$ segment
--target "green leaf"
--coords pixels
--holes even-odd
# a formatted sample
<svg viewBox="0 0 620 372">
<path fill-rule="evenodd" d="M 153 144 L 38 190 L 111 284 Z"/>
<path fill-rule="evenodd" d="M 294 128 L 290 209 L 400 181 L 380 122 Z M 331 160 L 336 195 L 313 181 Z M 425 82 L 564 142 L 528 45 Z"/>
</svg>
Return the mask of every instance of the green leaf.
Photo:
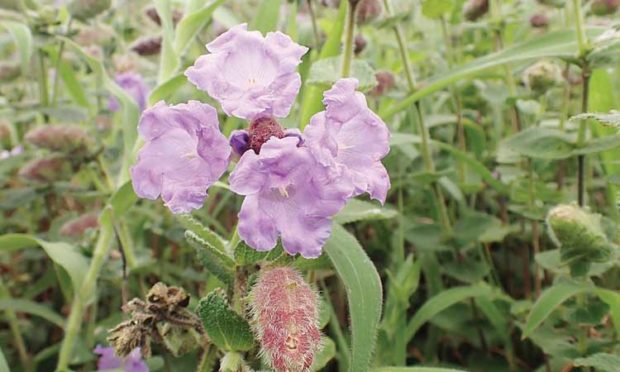
<svg viewBox="0 0 620 372">
<path fill-rule="evenodd" d="M 0 237 L 0 251 L 9 250 L 9 251 L 28 247 L 39 246 L 43 249 L 53 262 L 62 267 L 70 277 L 75 292 L 79 291 L 86 276 L 89 266 L 89 262 L 75 246 L 64 242 L 48 242 L 26 234 L 7 234 Z"/>
<path fill-rule="evenodd" d="M 174 46 L 174 50 L 178 56 L 182 55 L 191 43 L 195 37 L 206 25 L 209 21 L 213 13 L 225 0 L 214 0 L 210 4 L 183 17 L 176 27 L 175 35 L 173 44 Z"/>
<path fill-rule="evenodd" d="M 556 129 L 536 127 L 531 127 L 505 139 L 502 144 L 523 156 L 531 158 L 545 159 L 549 160 L 564 159 L 572 156 L 574 147 L 570 138 L 566 133 L 560 130 Z"/>
<path fill-rule="evenodd" d="M 130 179 L 129 174 L 129 166 L 134 163 L 134 147 L 137 137 L 137 126 L 140 113 L 135 100 L 109 77 L 101 61 L 94 58 L 87 53 L 76 43 L 70 39 L 63 37 L 57 37 L 64 41 L 66 45 L 74 49 L 77 53 L 88 65 L 93 71 L 102 81 L 104 86 L 120 103 L 121 107 L 123 138 L 123 162 L 117 184 L 121 185 L 125 183 Z"/>
<path fill-rule="evenodd" d="M 324 248 L 336 270 L 346 289 L 351 321 L 351 359 L 350 371 L 360 372 L 367 371 L 370 365 L 377 335 L 377 328 L 381 316 L 382 300 L 382 293 L 381 282 L 376 269 L 356 239 L 341 226 L 335 223 L 332 234 Z"/>
<path fill-rule="evenodd" d="M 10 310 L 21 313 L 29 314 L 46 320 L 54 324 L 60 328 L 64 328 L 65 319 L 50 308 L 41 304 L 29 300 L 21 299 L 2 299 L 0 302 L 0 311 Z"/>
<path fill-rule="evenodd" d="M 363 201 L 356 199 L 351 199 L 341 211 L 334 217 L 334 221 L 343 224 L 359 221 L 374 220 L 378 220 L 394 218 L 398 213 L 397 211 L 384 207 L 379 206 L 374 203 Z"/>
<path fill-rule="evenodd" d="M 189 214 L 181 214 L 177 216 L 179 220 L 184 227 L 192 232 L 223 254 L 230 256 L 229 252 L 227 252 L 226 247 L 227 242 L 219 235 L 213 231 L 196 219 Z"/>
<path fill-rule="evenodd" d="M 137 200 L 137 197 L 133 189 L 131 181 L 128 181 L 124 184 L 113 193 L 108 203 L 112 208 L 116 217 L 122 216 L 130 207 L 134 205 Z"/>
<path fill-rule="evenodd" d="M 615 135 L 611 135 L 592 139 L 586 142 L 583 147 L 579 147 L 575 149 L 572 153 L 574 155 L 578 155 L 598 153 L 606 151 L 620 148 L 620 134 Z"/>
<path fill-rule="evenodd" d="M 573 365 L 576 367 L 589 367 L 594 368 L 597 370 L 611 372 L 617 372 L 620 365 L 620 356 L 615 354 L 601 353 L 597 353 L 585 358 L 578 358 L 573 361 Z"/>
<path fill-rule="evenodd" d="M 179 89 L 187 82 L 187 78 L 184 74 L 180 74 L 173 77 L 159 85 L 150 93 L 148 101 L 149 105 L 153 105 L 159 101 L 168 99 Z"/>
<path fill-rule="evenodd" d="M 224 283 L 229 286 L 233 284 L 234 280 L 234 273 L 235 263 L 230 257 L 196 234 L 192 231 L 188 230 L 185 233 L 185 237 L 189 244 L 195 248 L 198 259 L 204 267 L 208 270 Z"/>
<path fill-rule="evenodd" d="M 584 113 L 574 116 L 569 119 L 571 121 L 578 121 L 592 119 L 606 126 L 614 128 L 620 128 L 620 112 L 612 111 L 609 113 Z"/>
<path fill-rule="evenodd" d="M 431 144 L 447 152 L 448 152 L 459 160 L 467 164 L 471 170 L 475 171 L 482 179 L 499 192 L 504 194 L 508 193 L 508 188 L 494 176 L 492 172 L 487 169 L 486 166 L 467 153 L 459 150 L 451 145 L 432 139 Z M 420 136 L 402 133 L 393 133 L 390 141 L 391 146 L 400 145 L 409 143 L 420 144 L 421 142 Z"/>
<path fill-rule="evenodd" d="M 347 12 L 347 2 L 341 0 L 337 18 L 330 31 L 318 57 L 318 60 L 336 56 L 340 53 L 341 41 L 344 29 Z M 303 100 L 301 104 L 300 127 L 303 130 L 305 126 L 309 123 L 310 117 L 322 109 L 322 101 L 323 89 L 309 85 L 305 85 L 302 96 Z"/>
<path fill-rule="evenodd" d="M 610 309 L 610 313 L 613 323 L 616 334 L 620 334 L 620 293 L 614 290 L 610 290 L 601 288 L 596 288 L 595 291 L 599 298 L 608 305 Z"/>
<path fill-rule="evenodd" d="M 561 282 L 555 284 L 544 291 L 533 306 L 526 320 L 526 323 L 523 329 L 523 333 L 522 338 L 526 338 L 560 305 L 568 299 L 578 294 L 592 289 L 591 287 L 573 282 Z"/>
<path fill-rule="evenodd" d="M 307 84 L 318 86 L 324 90 L 330 88 L 335 82 L 341 78 L 342 56 L 322 59 L 312 64 L 307 82 Z M 359 81 L 359 85 L 357 89 L 361 91 L 367 91 L 375 87 L 377 83 L 374 70 L 367 61 L 358 59 L 352 60 L 351 71 L 351 76 L 355 78 Z"/>
<path fill-rule="evenodd" d="M 27 74 L 28 69 L 33 51 L 33 38 L 30 29 L 27 25 L 17 22 L 4 20 L 0 24 L 4 26 L 11 35 L 14 40 L 19 52 L 23 74 Z"/>
<path fill-rule="evenodd" d="M 451 12 L 454 6 L 453 0 L 425 0 L 422 5 L 422 13 L 427 17 L 432 19 L 439 18 Z"/>
<path fill-rule="evenodd" d="M 548 33 L 542 36 L 534 38 L 523 43 L 504 49 L 499 52 L 487 55 L 455 68 L 448 72 L 442 72 L 425 83 L 423 87 L 390 108 L 381 111 L 380 116 L 385 120 L 406 109 L 417 101 L 462 79 L 472 77 L 486 70 L 504 65 L 508 63 L 554 57 L 561 58 L 576 58 L 578 49 L 574 29 L 568 29 Z M 606 28 L 596 27 L 586 29 L 588 37 L 594 38 L 604 32 Z"/>
<path fill-rule="evenodd" d="M 321 347 L 315 356 L 314 360 L 310 368 L 310 371 L 319 371 L 323 369 L 327 364 L 330 361 L 335 357 L 336 353 L 336 346 L 333 340 L 327 337 L 321 337 Z"/>
<path fill-rule="evenodd" d="M 262 0 L 262 1 L 256 13 L 252 23 L 252 28 L 261 32 L 264 34 L 268 32 L 274 31 L 278 30 L 277 29 L 279 19 L 281 0 Z"/>
<path fill-rule="evenodd" d="M 253 334 L 247 321 L 230 308 L 226 300 L 219 290 L 215 290 L 210 293 L 204 298 L 200 300 L 196 312 L 201 319 L 212 343 L 222 350 L 231 351 L 247 351 L 253 348 L 254 341 Z"/>
<path fill-rule="evenodd" d="M 268 262 L 277 260 L 285 254 L 280 243 L 273 249 L 269 251 L 264 252 L 256 250 L 250 247 L 241 240 L 237 245 L 234 250 L 234 258 L 237 265 L 242 266 L 252 265 L 262 261 L 266 261 Z"/>
<path fill-rule="evenodd" d="M 87 98 L 86 93 L 84 89 L 83 84 L 79 82 L 74 71 L 72 69 L 71 65 L 63 61 L 61 61 L 59 65 L 59 73 L 62 80 L 69 93 L 75 102 L 79 105 L 88 109 L 90 108 L 90 103 Z"/>
<path fill-rule="evenodd" d="M 411 340 L 423 324 L 430 320 L 440 312 L 457 303 L 469 298 L 485 296 L 491 296 L 493 293 L 490 287 L 483 285 L 472 285 L 474 286 L 454 287 L 440 292 L 436 295 L 428 300 L 416 311 L 414 316 L 409 322 L 404 332 L 407 340 Z"/>
<path fill-rule="evenodd" d="M 174 40 L 174 29 L 172 21 L 171 8 L 171 0 L 153 0 L 154 4 L 160 19 L 163 33 L 158 79 L 158 83 L 160 84 L 170 79 L 176 71 L 180 63 L 179 59 L 175 52 L 173 44 Z"/>
<path fill-rule="evenodd" d="M 2 349 L 0 346 L 0 371 L 3 372 L 10 372 L 10 369 L 7 362 Z"/>
</svg>

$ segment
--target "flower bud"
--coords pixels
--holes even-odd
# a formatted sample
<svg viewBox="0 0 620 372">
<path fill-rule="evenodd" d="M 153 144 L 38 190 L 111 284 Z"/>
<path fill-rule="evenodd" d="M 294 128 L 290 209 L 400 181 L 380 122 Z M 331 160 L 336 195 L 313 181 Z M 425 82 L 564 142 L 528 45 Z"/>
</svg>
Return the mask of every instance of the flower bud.
<svg viewBox="0 0 620 372">
<path fill-rule="evenodd" d="M 249 140 L 249 146 L 258 154 L 262 145 L 272 137 L 283 138 L 285 135 L 284 131 L 280 124 L 272 117 L 260 117 L 253 120 L 248 128 Z"/>
<path fill-rule="evenodd" d="M 19 176 L 33 182 L 48 183 L 64 179 L 71 171 L 71 164 L 65 156 L 58 154 L 54 154 L 45 158 L 35 159 L 25 164 L 19 171 Z"/>
<path fill-rule="evenodd" d="M 308 371 L 313 361 L 315 354 L 320 347 L 320 331 L 318 325 L 318 296 L 303 279 L 301 275 L 292 268 L 282 267 L 263 272 L 260 276 L 250 295 L 252 315 L 254 320 L 254 328 L 261 346 L 261 354 L 276 372 L 295 371 Z"/>
<path fill-rule="evenodd" d="M 530 25 L 534 28 L 544 28 L 548 27 L 549 23 L 549 19 L 547 15 L 545 13 L 539 12 L 541 13 L 536 13 L 530 17 Z"/>
<path fill-rule="evenodd" d="M 354 38 L 354 51 L 355 55 L 359 55 L 366 47 L 367 45 L 367 41 L 364 37 L 363 35 L 359 34 Z"/>
<path fill-rule="evenodd" d="M 85 130 L 78 126 L 70 125 L 49 125 L 37 128 L 29 131 L 25 136 L 26 141 L 38 147 L 53 151 L 62 152 L 68 154 L 84 154 L 88 151 L 88 147 L 92 142 Z"/>
<path fill-rule="evenodd" d="M 379 71 L 375 73 L 375 78 L 378 84 L 372 89 L 371 94 L 375 96 L 381 96 L 385 94 L 392 89 L 395 85 L 395 80 L 394 76 L 391 72 L 387 71 Z"/>
<path fill-rule="evenodd" d="M 247 131 L 243 130 L 234 130 L 230 136 L 229 143 L 233 151 L 236 155 L 241 156 L 250 148 L 249 141 L 249 136 Z"/>
<path fill-rule="evenodd" d="M 150 19 L 156 24 L 161 26 L 161 19 L 158 14 L 156 9 L 154 7 L 150 7 L 145 10 L 145 12 L 146 16 Z M 171 13 L 172 20 L 174 25 L 176 25 L 183 17 L 183 13 L 177 9 L 173 9 Z"/>
<path fill-rule="evenodd" d="M 83 236 L 88 229 L 95 229 L 99 226 L 98 221 L 98 212 L 93 212 L 91 213 L 87 213 L 67 221 L 60 227 L 59 234 L 63 236 L 75 238 Z"/>
<path fill-rule="evenodd" d="M 605 234 L 602 226 L 601 215 L 592 213 L 574 204 L 556 206 L 550 210 L 547 216 L 547 224 L 549 228 L 549 233 L 552 239 L 560 249 L 562 261 L 570 265 L 573 273 L 579 270 L 580 274 L 584 274 L 584 266 L 586 272 L 590 262 L 602 262 L 609 258 L 612 251 L 612 247 Z"/>
<path fill-rule="evenodd" d="M 14 62 L 6 61 L 0 61 L 0 82 L 8 82 L 13 80 L 19 76 L 21 71 L 19 64 Z"/>
<path fill-rule="evenodd" d="M 162 37 L 144 37 L 146 38 L 141 38 L 137 40 L 132 44 L 131 49 L 138 54 L 142 56 L 149 56 L 154 55 L 160 53 L 162 44 Z"/>
<path fill-rule="evenodd" d="M 548 6 L 558 8 L 563 8 L 565 5 L 565 0 L 538 0 L 538 3 Z"/>
<path fill-rule="evenodd" d="M 591 9 L 592 13 L 598 16 L 605 16 L 613 14 L 617 11 L 620 6 L 620 0 L 593 0 L 591 5 Z"/>
<path fill-rule="evenodd" d="M 528 88 L 538 94 L 542 94 L 562 81 L 562 73 L 560 68 L 554 63 L 548 60 L 544 60 L 536 63 L 525 70 L 523 74 L 523 81 Z"/>
<path fill-rule="evenodd" d="M 111 0 L 73 0 L 69 5 L 68 9 L 74 18 L 84 21 L 94 17 L 110 8 L 111 4 Z"/>
<path fill-rule="evenodd" d="M 4 141 L 10 139 L 11 133 L 10 125 L 7 121 L 3 120 L 0 120 L 0 144 Z"/>
<path fill-rule="evenodd" d="M 374 21 L 379 18 L 382 12 L 382 6 L 380 0 L 361 0 L 357 6 L 356 19 L 358 24 L 365 24 Z"/>
<path fill-rule="evenodd" d="M 464 16 L 468 21 L 476 21 L 488 12 L 489 8 L 489 4 L 488 0 L 469 0 L 464 6 L 463 10 Z"/>
</svg>

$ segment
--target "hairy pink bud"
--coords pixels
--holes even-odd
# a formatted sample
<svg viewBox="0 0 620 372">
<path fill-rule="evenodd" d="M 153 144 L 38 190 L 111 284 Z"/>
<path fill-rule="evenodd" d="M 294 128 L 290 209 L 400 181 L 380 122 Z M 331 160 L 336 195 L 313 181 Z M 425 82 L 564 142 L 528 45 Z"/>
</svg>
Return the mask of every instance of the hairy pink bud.
<svg viewBox="0 0 620 372">
<path fill-rule="evenodd" d="M 88 148 L 91 144 L 91 140 L 85 130 L 80 127 L 72 125 L 47 125 L 29 131 L 25 136 L 26 141 L 38 147 L 65 153 L 83 153 L 88 151 Z"/>
<path fill-rule="evenodd" d="M 263 144 L 268 141 L 272 137 L 282 138 L 285 136 L 285 132 L 279 123 L 272 117 L 260 117 L 253 120 L 248 128 L 249 140 L 249 146 L 258 154 Z"/>
<path fill-rule="evenodd" d="M 318 296 L 294 269 L 283 267 L 270 270 L 261 274 L 251 293 L 251 308 L 254 321 L 254 328 L 261 346 L 261 353 L 265 360 L 278 372 L 291 371 L 308 371 L 319 348 L 321 335 L 318 325 Z"/>
<path fill-rule="evenodd" d="M 19 174 L 22 177 L 30 181 L 45 183 L 57 181 L 65 178 L 71 173 L 71 165 L 67 158 L 58 154 L 52 154 L 52 155 L 39 159 L 35 159 L 27 163 L 20 169 Z"/>
</svg>

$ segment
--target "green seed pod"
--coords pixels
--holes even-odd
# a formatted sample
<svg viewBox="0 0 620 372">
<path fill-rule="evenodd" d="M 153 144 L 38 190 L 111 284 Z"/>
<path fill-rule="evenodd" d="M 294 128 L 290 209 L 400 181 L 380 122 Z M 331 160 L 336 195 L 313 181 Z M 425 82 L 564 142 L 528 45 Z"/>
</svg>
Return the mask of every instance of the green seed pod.
<svg viewBox="0 0 620 372">
<path fill-rule="evenodd" d="M 620 0 L 593 0 L 591 6 L 591 10 L 594 15 L 601 16 L 605 16 L 613 14 L 617 11 L 620 6 Z"/>
<path fill-rule="evenodd" d="M 609 241 L 603 229 L 601 221 L 601 215 L 592 213 L 574 204 L 559 205 L 551 209 L 546 217 L 550 236 L 560 249 L 562 262 L 569 265 L 574 276 L 585 275 L 591 262 L 605 262 L 611 255 L 614 246 Z"/>
<path fill-rule="evenodd" d="M 111 0 L 73 0 L 70 4 L 68 9 L 72 16 L 77 19 L 84 21 L 94 17 L 101 13 L 110 8 L 111 4 Z"/>
<path fill-rule="evenodd" d="M 528 88 L 538 94 L 544 94 L 546 91 L 560 83 L 562 79 L 561 69 L 554 63 L 550 61 L 545 60 L 538 62 L 526 69 L 523 74 L 523 81 Z"/>
</svg>

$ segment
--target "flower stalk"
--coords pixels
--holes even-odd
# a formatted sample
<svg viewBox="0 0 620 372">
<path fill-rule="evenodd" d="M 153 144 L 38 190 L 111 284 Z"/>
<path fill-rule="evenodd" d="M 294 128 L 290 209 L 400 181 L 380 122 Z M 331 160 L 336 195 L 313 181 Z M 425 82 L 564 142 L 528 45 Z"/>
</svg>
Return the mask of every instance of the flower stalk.
<svg viewBox="0 0 620 372">
<path fill-rule="evenodd" d="M 354 46 L 354 40 L 355 18 L 358 0 L 349 0 L 349 12 L 347 18 L 347 23 L 345 33 L 344 53 L 343 58 L 342 64 L 341 77 L 345 78 L 350 76 L 351 72 L 351 67 L 353 58 Z"/>
<path fill-rule="evenodd" d="M 68 370 L 71 356 L 76 339 L 81 327 L 85 309 L 89 303 L 96 295 L 95 293 L 96 281 L 110 249 L 114 232 L 111 217 L 111 209 L 105 209 L 100 216 L 100 222 L 101 228 L 90 265 L 83 282 L 80 288 L 75 288 L 75 293 L 69 317 L 65 329 L 65 336 L 60 351 L 56 371 L 61 372 Z"/>
</svg>

